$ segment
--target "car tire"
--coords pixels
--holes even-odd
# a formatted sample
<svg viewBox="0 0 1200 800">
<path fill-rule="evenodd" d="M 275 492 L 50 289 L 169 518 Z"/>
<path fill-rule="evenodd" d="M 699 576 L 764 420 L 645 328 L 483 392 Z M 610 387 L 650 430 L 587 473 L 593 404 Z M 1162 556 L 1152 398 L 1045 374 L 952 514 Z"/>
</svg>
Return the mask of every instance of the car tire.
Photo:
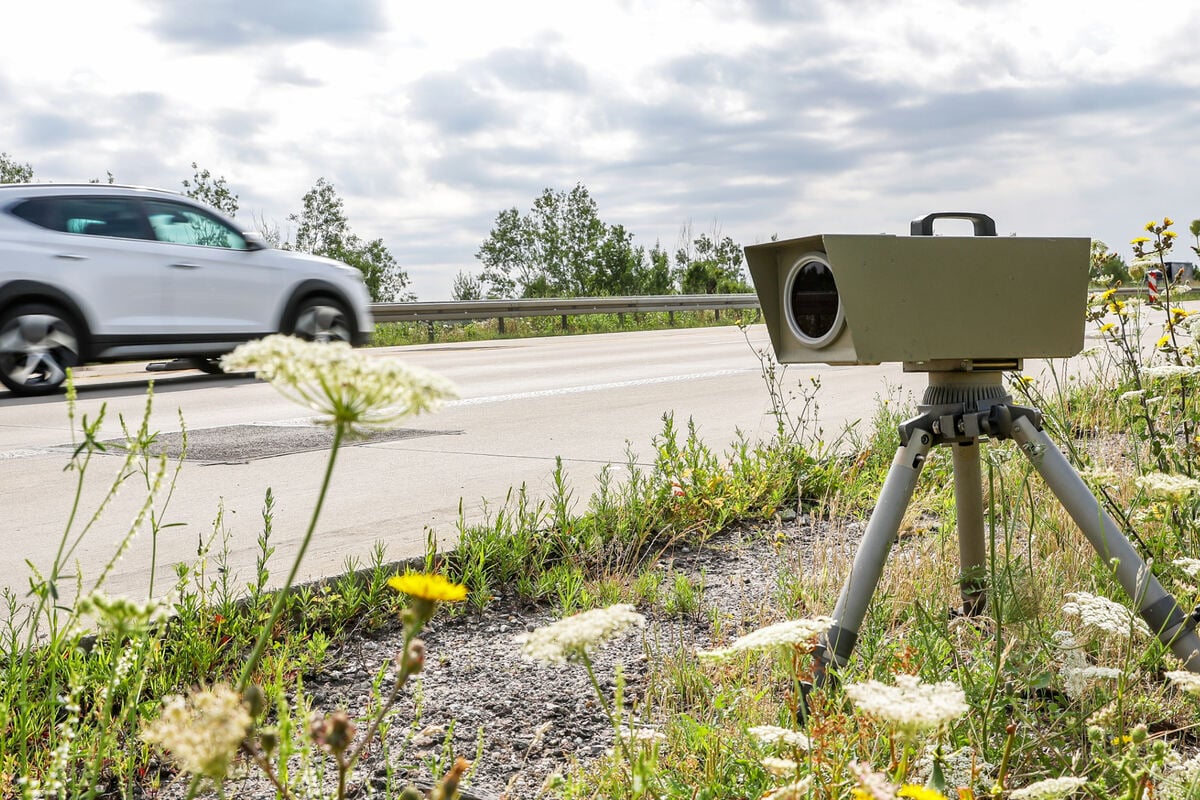
<svg viewBox="0 0 1200 800">
<path fill-rule="evenodd" d="M 12 307 L 0 316 L 0 382 L 15 394 L 28 396 L 45 395 L 58 391 L 66 379 L 66 370 L 81 363 L 81 332 L 72 317 L 59 308 L 49 304 L 30 303 Z"/>
<path fill-rule="evenodd" d="M 288 333 L 308 341 L 325 342 L 343 341 L 352 344 L 354 339 L 352 318 L 341 303 L 327 297 L 312 297 L 301 301 L 296 310 Z"/>
</svg>

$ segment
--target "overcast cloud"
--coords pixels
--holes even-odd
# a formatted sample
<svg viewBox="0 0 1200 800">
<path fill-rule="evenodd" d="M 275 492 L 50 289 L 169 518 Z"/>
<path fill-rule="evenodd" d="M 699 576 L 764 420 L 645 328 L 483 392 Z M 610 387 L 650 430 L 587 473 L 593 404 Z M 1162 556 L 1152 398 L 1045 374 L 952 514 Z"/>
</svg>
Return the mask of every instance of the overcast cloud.
<svg viewBox="0 0 1200 800">
<path fill-rule="evenodd" d="M 556 0 L 407 4 L 368 0 L 218 0 L 180 5 L 142 0 L 110 0 L 103 4 L 20 4 L 6 10 L 7 44 L 0 52 L 0 150 L 32 165 L 39 180 L 82 181 L 113 173 L 118 181 L 179 189 L 194 161 L 225 179 L 240 196 L 244 220 L 264 218 L 283 227 L 318 177 L 327 178 L 344 197 L 351 224 L 362 238 L 383 237 L 422 299 L 447 299 L 455 272 L 479 270 L 474 255 L 502 208 L 527 209 L 544 188 L 588 187 L 606 222 L 625 225 L 639 245 L 675 248 L 681 227 L 721 231 L 743 244 L 822 231 L 904 233 L 909 219 L 935 209 L 976 210 L 994 215 L 1001 233 L 1093 236 L 1129 256 L 1128 242 L 1149 218 L 1171 215 L 1182 223 L 1178 257 L 1188 258 L 1186 222 L 1200 216 L 1200 73 L 1195 52 L 1200 13 L 1189 0 L 1153 0 L 1137 4 L 1031 0 L 855 0 L 561 3 Z"/>
</svg>

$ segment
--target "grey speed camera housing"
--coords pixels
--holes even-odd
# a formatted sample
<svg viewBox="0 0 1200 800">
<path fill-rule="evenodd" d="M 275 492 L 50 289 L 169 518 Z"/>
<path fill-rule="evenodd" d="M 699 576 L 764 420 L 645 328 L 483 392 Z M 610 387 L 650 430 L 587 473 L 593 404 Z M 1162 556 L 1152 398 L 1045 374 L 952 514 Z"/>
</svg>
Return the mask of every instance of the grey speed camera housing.
<svg viewBox="0 0 1200 800">
<path fill-rule="evenodd" d="M 746 258 L 776 355 L 780 363 L 869 364 L 902 361 L 910 371 L 1016 369 L 1024 358 L 1068 357 L 1082 350 L 1090 253 L 1089 238 L 996 237 L 994 220 L 980 213 L 934 213 L 911 222 L 911 236 L 840 234 L 820 234 L 746 247 Z M 961 218 L 973 222 L 974 236 L 933 236 L 933 221 L 942 218 Z"/>
</svg>

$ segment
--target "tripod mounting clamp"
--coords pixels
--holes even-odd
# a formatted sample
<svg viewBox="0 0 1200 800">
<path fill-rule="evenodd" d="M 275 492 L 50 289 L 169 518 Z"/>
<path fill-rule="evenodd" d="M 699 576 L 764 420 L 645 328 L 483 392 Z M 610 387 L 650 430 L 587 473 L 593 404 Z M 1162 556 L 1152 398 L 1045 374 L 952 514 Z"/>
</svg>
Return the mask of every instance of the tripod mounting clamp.
<svg viewBox="0 0 1200 800">
<path fill-rule="evenodd" d="M 1019 419 L 1028 419 L 1036 429 L 1042 430 L 1043 414 L 1036 408 L 1018 406 L 1005 402 L 998 402 L 983 410 L 968 411 L 961 406 L 948 406 L 922 407 L 923 413 L 899 425 L 899 435 L 902 446 L 907 446 L 913 435 L 921 431 L 931 435 L 933 445 L 969 442 L 985 436 L 997 440 L 1012 439 L 1013 421 Z"/>
</svg>

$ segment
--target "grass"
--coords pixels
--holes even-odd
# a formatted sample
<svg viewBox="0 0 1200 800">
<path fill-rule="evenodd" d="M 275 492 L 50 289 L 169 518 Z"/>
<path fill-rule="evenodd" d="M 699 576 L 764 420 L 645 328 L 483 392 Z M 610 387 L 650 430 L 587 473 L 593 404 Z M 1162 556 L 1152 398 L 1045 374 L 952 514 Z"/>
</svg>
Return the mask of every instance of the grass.
<svg viewBox="0 0 1200 800">
<path fill-rule="evenodd" d="M 987 442 L 983 466 L 985 511 L 990 536 L 988 612 L 970 620 L 946 614 L 958 601 L 951 465 L 944 447 L 933 450 L 847 667 L 810 692 L 803 686 L 814 675 L 810 642 L 790 642 L 713 660 L 678 643 L 646 637 L 651 674 L 640 696 L 598 693 L 617 726 L 634 720 L 645 735 L 623 739 L 612 755 L 569 773 L 554 793 L 565 798 L 1011 797 L 1184 798 L 1200 796 L 1200 708 L 1173 655 L 1122 609 L 1127 598 L 1012 442 Z M 321 667 L 331 645 L 401 617 L 414 634 L 443 597 L 402 596 L 388 585 L 395 570 L 379 547 L 368 564 L 320 584 L 266 592 L 272 557 L 273 496 L 265 494 L 257 575 L 238 585 L 221 566 L 228 539 L 218 518 L 197 562 L 178 566 L 169 607 L 114 601 L 92 591 L 104 575 L 68 577 L 72 551 L 105 509 L 77 509 L 65 524 L 59 559 L 32 579 L 29 599 L 6 593 L 0 662 L 0 795 L 24 797 L 137 797 L 180 769 L 179 752 L 166 758 L 141 735 L 171 693 L 196 693 L 196 683 L 237 685 L 252 719 L 234 744 L 277 782 L 282 796 L 343 796 L 362 746 L 378 728 L 404 723 L 389 710 L 402 681 L 380 664 L 372 714 L 356 721 L 329 714 L 310 727 L 303 676 Z M 562 616 L 624 604 L 708 622 L 716 646 L 734 644 L 741 633 L 705 603 L 705 579 L 659 568 L 660 555 L 681 544 L 696 549 L 730 526 L 758 528 L 767 539 L 797 512 L 848 527 L 868 518 L 895 448 L 896 424 L 911 414 L 911 399 L 882 395 L 871 423 L 829 437 L 819 428 L 819 384 L 791 386 L 785 370 L 761 353 L 763 378 L 779 424 L 771 442 L 739 441 L 720 454 L 702 443 L 691 426 L 666 415 L 648 467 L 631 452 L 626 463 L 605 471 L 592 498 L 573 498 L 560 463 L 545 501 L 516 486 L 484 524 L 462 525 L 457 548 L 441 554 L 432 543 L 421 567 L 467 589 L 467 605 L 483 610 L 501 593 L 552 607 Z M 1046 411 L 1049 432 L 1186 610 L 1200 600 L 1200 437 L 1194 334 L 1188 316 L 1169 307 L 1141 308 L 1141 322 L 1165 327 L 1154 353 L 1141 351 L 1134 304 L 1098 294 L 1090 323 L 1105 337 L 1088 380 L 1069 380 L 1058 370 L 1043 385 L 1016 378 L 1013 396 Z M 817 546 L 806 555 L 805 569 L 777 575 L 761 625 L 827 614 L 849 567 L 850 546 Z M 171 492 L 180 465 L 153 455 L 146 417 L 126 427 L 125 457 L 112 477 L 112 490 L 144 492 L 142 520 L 152 542 L 169 525 Z M 861 698 L 907 681 L 932 697 L 961 697 L 969 714 L 946 704 L 935 725 L 908 725 L 938 703 L 873 705 Z M 80 440 L 68 468 L 82 475 L 100 469 L 99 419 L 71 420 Z M 466 768 L 446 752 L 437 765 L 440 796 L 451 797 Z M 803 735 L 806 746 L 763 743 L 749 729 L 766 725 Z M 425 654 L 405 646 L 403 675 L 419 669 Z M 389 795 L 411 797 L 389 770 Z"/>
</svg>

